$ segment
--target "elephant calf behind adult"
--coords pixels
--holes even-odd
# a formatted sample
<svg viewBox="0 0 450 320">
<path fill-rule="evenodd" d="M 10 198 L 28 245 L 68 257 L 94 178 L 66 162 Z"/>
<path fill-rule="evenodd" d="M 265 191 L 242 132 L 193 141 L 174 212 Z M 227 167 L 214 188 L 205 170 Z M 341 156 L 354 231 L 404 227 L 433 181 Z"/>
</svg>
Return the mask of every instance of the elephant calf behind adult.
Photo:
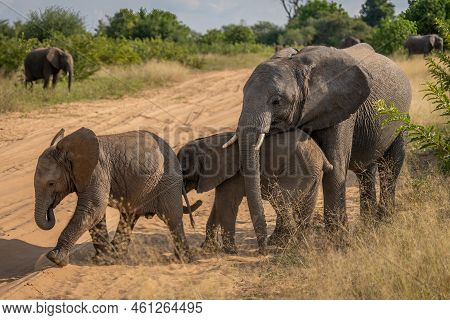
<svg viewBox="0 0 450 320">
<path fill-rule="evenodd" d="M 268 200 L 279 217 L 284 215 L 284 219 L 278 219 L 277 228 L 272 239 L 276 239 L 278 243 L 291 235 L 292 227 L 307 227 L 311 219 L 323 173 L 333 169 L 318 146 L 307 134 L 300 130 L 294 130 L 289 132 L 272 135 L 265 140 L 261 148 L 261 188 L 263 199 Z M 239 156 L 239 147 L 235 145 L 223 150 L 222 145 L 232 137 L 234 133 L 224 133 L 195 140 L 182 147 L 177 154 L 182 166 L 184 182 L 187 192 L 194 189 L 199 193 L 208 191 L 215 188 L 215 198 L 213 207 L 207 223 L 205 245 L 217 246 L 216 238 L 217 230 L 221 226 L 222 232 L 223 247 L 226 253 L 236 253 L 235 237 L 235 227 L 238 208 L 245 194 L 244 179 L 240 171 Z M 297 223 L 292 224 L 293 220 Z"/>
<path fill-rule="evenodd" d="M 25 73 L 25 84 L 31 83 L 36 80 L 44 79 L 44 88 L 47 88 L 52 75 L 52 87 L 55 87 L 59 77 L 60 70 L 62 70 L 68 74 L 68 89 L 70 92 L 73 79 L 73 69 L 74 65 L 72 56 L 68 53 L 58 48 L 52 47 L 47 48 L 41 48 L 35 49 L 28 53 L 24 61 Z"/>
<path fill-rule="evenodd" d="M 82 128 L 64 138 L 64 129 L 55 136 L 50 145 L 39 158 L 34 179 L 35 193 L 35 221 L 41 229 L 48 230 L 54 227 L 55 223 L 54 209 L 68 193 L 76 192 L 78 199 L 74 214 L 60 236 L 56 247 L 46 256 L 56 264 L 62 266 L 68 263 L 70 250 L 85 231 L 89 230 L 99 259 L 109 255 L 111 250 L 106 227 L 105 212 L 107 206 L 119 209 L 121 216 L 117 230 L 111 244 L 115 252 L 121 254 L 125 253 L 130 240 L 131 231 L 140 216 L 152 216 L 156 214 L 168 225 L 175 242 L 175 253 L 181 258 L 188 256 L 188 247 L 183 228 L 183 207 L 182 203 L 183 183 L 180 165 L 174 152 L 161 138 L 149 132 L 143 131 L 134 131 L 120 134 L 97 136 L 90 129 Z"/>
</svg>

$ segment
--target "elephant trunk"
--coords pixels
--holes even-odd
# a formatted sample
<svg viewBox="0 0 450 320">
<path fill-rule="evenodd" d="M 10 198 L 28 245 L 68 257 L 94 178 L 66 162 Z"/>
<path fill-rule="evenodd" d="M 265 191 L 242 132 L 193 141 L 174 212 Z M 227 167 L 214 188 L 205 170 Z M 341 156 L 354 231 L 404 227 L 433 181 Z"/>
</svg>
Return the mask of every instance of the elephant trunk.
<svg viewBox="0 0 450 320">
<path fill-rule="evenodd" d="M 70 93 L 72 84 L 73 78 L 73 68 L 74 67 L 70 66 L 68 72 L 68 90 Z"/>
<path fill-rule="evenodd" d="M 41 200 L 37 198 L 36 200 L 35 209 L 34 215 L 36 223 L 39 228 L 43 230 L 48 230 L 52 229 L 55 225 L 55 218 L 53 208 L 48 204 Z"/>
<path fill-rule="evenodd" d="M 260 182 L 260 156 L 259 147 L 261 146 L 264 135 L 270 124 L 270 117 L 267 115 L 260 119 L 262 123 L 257 125 L 248 124 L 245 115 L 241 115 L 238 126 L 237 135 L 238 135 L 241 172 L 244 177 L 245 191 L 252 220 L 261 254 L 265 249 L 267 234 L 267 229 L 262 201 L 261 187 Z"/>
</svg>

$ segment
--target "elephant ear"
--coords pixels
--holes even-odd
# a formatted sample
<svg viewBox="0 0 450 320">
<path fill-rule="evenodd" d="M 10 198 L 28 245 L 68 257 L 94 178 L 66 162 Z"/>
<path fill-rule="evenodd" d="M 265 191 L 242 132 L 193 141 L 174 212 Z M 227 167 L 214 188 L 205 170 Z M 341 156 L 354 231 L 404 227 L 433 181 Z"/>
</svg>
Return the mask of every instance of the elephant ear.
<svg viewBox="0 0 450 320">
<path fill-rule="evenodd" d="M 89 184 L 91 179 L 92 174 L 99 160 L 99 144 L 98 139 L 94 132 L 89 129 L 83 127 L 62 139 L 55 147 L 62 153 L 69 164 L 69 169 L 71 173 L 71 176 L 78 192 L 83 192 Z"/>
<path fill-rule="evenodd" d="M 199 175 L 198 184 L 196 189 L 198 193 L 206 192 L 215 188 L 226 180 L 236 175 L 240 167 L 239 156 L 239 151 L 238 144 L 236 143 L 227 148 L 221 148 L 235 133 L 225 133 L 202 139 L 197 142 L 197 156 Z"/>
<path fill-rule="evenodd" d="M 52 147 L 58 144 L 64 137 L 65 130 L 63 128 L 58 131 L 58 132 L 52 140 L 50 146 Z"/>
<path fill-rule="evenodd" d="M 308 132 L 331 127 L 349 118 L 366 100 L 369 96 L 370 92 L 369 81 L 369 76 L 366 70 L 351 56 L 343 50 L 326 47 L 314 47 L 303 49 L 300 53 L 292 58 L 296 61 L 300 70 L 309 69 L 308 81 L 300 81 L 300 85 L 307 85 L 307 95 L 304 99 L 298 124 L 299 127 Z"/>
<path fill-rule="evenodd" d="M 60 60 L 61 52 L 59 49 L 55 48 L 49 48 L 48 52 L 46 57 L 47 59 L 53 67 L 57 69 L 61 69 Z"/>
</svg>

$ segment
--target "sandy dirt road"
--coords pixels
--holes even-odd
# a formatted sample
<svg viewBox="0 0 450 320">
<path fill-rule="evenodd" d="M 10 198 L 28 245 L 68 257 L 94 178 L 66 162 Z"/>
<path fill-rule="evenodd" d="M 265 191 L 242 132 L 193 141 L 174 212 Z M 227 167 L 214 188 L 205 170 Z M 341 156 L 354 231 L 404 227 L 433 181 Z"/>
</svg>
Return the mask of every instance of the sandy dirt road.
<svg viewBox="0 0 450 320">
<path fill-rule="evenodd" d="M 74 103 L 25 114 L 0 115 L 0 298 L 7 299 L 171 299 L 245 298 L 244 279 L 251 274 L 252 267 L 264 258 L 257 255 L 254 235 L 245 201 L 240 207 L 237 229 L 237 241 L 240 252 L 237 256 L 203 253 L 199 248 L 204 236 L 204 229 L 213 198 L 213 192 L 198 195 L 193 193 L 189 195 L 192 202 L 200 198 L 205 203 L 195 214 L 197 228 L 193 229 L 185 217 L 185 230 L 191 247 L 195 250 L 197 258 L 195 262 L 185 265 L 173 261 L 171 244 L 166 226 L 158 219 L 141 219 L 135 229 L 127 263 L 113 266 L 96 266 L 89 261 L 93 251 L 88 232 L 79 240 L 75 251 L 71 257 L 71 264 L 63 268 L 56 268 L 45 258 L 45 254 L 55 245 L 58 237 L 73 212 L 76 196 L 71 194 L 56 209 L 57 224 L 52 231 L 43 231 L 36 226 L 33 216 L 34 200 L 33 177 L 38 156 L 62 126 L 69 133 L 83 126 L 93 129 L 98 135 L 141 129 L 153 131 L 168 141 L 175 149 L 188 140 L 217 132 L 234 130 L 241 109 L 243 85 L 252 70 L 238 70 L 195 74 L 187 81 L 168 88 L 152 89 L 131 97 L 113 100 Z M 354 185 L 349 187 L 348 204 L 350 214 L 354 216 L 358 212 L 357 191 Z M 112 209 L 107 209 L 108 228 L 114 233 L 119 214 Z M 274 214 L 269 205 L 265 204 L 270 231 L 274 226 Z M 322 211 L 322 202 L 320 198 L 316 212 Z"/>
</svg>

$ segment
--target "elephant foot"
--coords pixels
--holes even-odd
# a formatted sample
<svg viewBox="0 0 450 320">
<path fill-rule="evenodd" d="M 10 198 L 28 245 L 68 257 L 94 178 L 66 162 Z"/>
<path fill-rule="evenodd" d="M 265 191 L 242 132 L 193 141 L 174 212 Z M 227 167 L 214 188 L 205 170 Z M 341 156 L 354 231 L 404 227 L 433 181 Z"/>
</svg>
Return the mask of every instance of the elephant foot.
<svg viewBox="0 0 450 320">
<path fill-rule="evenodd" d="M 219 242 L 216 241 L 211 239 L 206 238 L 204 242 L 201 244 L 201 248 L 206 251 L 210 252 L 214 252 L 219 251 L 221 247 L 219 243 Z"/>
<path fill-rule="evenodd" d="M 117 259 L 116 259 L 112 256 L 109 254 L 102 252 L 97 252 L 95 256 L 92 258 L 92 262 L 97 265 L 111 265 L 115 264 Z"/>
<path fill-rule="evenodd" d="M 258 247 L 259 245 L 258 253 L 261 255 L 267 255 L 267 239 L 266 238 L 258 240 Z"/>
<path fill-rule="evenodd" d="M 227 245 L 223 247 L 223 252 L 227 254 L 234 255 L 238 253 L 238 251 L 236 245 Z"/>
<path fill-rule="evenodd" d="M 289 237 L 283 232 L 274 232 L 268 239 L 267 244 L 270 246 L 276 246 L 280 247 L 284 246 L 288 243 L 289 239 Z"/>
<path fill-rule="evenodd" d="M 55 249 L 47 253 L 47 258 L 54 263 L 59 266 L 62 267 L 66 266 L 69 262 L 69 256 L 67 252 L 60 249 Z"/>
</svg>

